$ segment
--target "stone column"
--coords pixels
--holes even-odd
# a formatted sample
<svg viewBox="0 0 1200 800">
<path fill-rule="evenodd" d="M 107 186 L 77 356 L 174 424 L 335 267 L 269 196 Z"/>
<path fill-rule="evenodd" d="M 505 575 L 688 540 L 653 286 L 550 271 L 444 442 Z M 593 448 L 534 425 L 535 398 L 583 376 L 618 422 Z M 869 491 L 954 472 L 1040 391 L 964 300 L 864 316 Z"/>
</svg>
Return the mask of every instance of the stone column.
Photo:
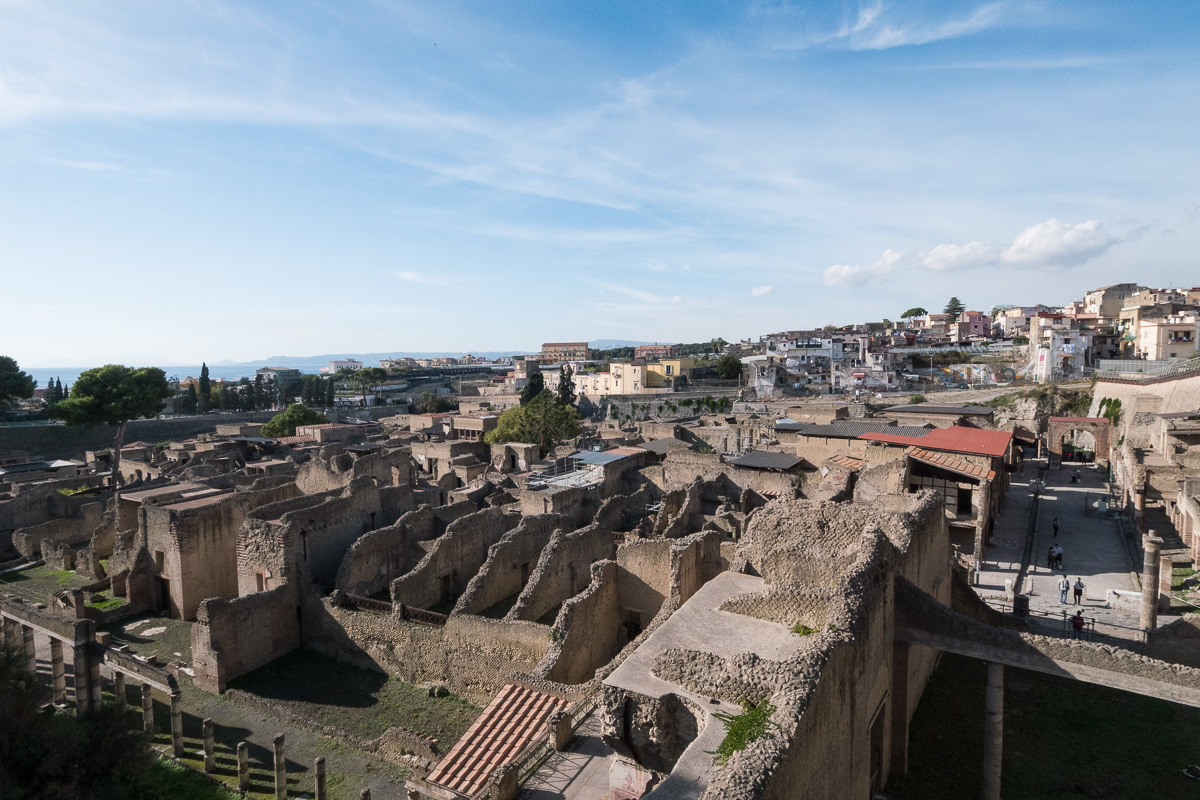
<svg viewBox="0 0 1200 800">
<path fill-rule="evenodd" d="M 205 772 L 210 773 L 215 771 L 215 746 L 213 726 L 213 722 L 211 718 L 207 718 L 202 721 L 202 735 L 204 755 L 204 766 Z"/>
<path fill-rule="evenodd" d="M 314 771 L 315 779 L 314 796 L 315 800 L 327 800 L 325 758 L 318 756 L 314 762 Z"/>
<path fill-rule="evenodd" d="M 982 800 L 1000 800 L 1003 732 L 1003 710 L 1004 680 L 1003 665 L 996 663 L 989 663 L 986 702 Z"/>
<path fill-rule="evenodd" d="M 1165 614 L 1170 612 L 1170 606 L 1174 564 L 1172 556 L 1160 556 L 1159 569 L 1160 578 L 1158 586 L 1158 611 Z"/>
<path fill-rule="evenodd" d="M 77 639 L 72 646 L 73 656 L 73 697 L 76 715 L 81 715 L 87 712 L 91 706 L 91 690 L 90 686 L 91 672 L 89 652 L 89 641 L 85 639 Z"/>
<path fill-rule="evenodd" d="M 557 711 L 548 716 L 548 729 L 549 743 L 554 751 L 561 752 L 565 750 L 573 736 L 573 719 L 570 713 L 563 711 Z"/>
<path fill-rule="evenodd" d="M 171 732 L 173 753 L 177 757 L 181 757 L 184 752 L 184 742 L 183 733 L 181 691 L 170 692 Z"/>
<path fill-rule="evenodd" d="M 274 764 L 275 794 L 276 800 L 286 800 L 287 793 L 286 786 L 286 764 L 284 748 L 285 739 L 284 734 L 280 733 L 274 736 L 273 742 Z"/>
<path fill-rule="evenodd" d="M 27 675 L 33 680 L 36 676 L 37 665 L 36 652 L 36 647 L 33 627 L 21 624 L 23 644 Z"/>
<path fill-rule="evenodd" d="M 63 643 L 56 638 L 51 637 L 50 642 L 52 677 L 52 702 L 56 704 L 62 704 L 66 702 L 66 690 L 65 667 L 63 652 Z"/>
<path fill-rule="evenodd" d="M 88 658 L 89 684 L 92 710 L 99 711 L 103 704 L 102 685 L 99 659 L 95 658 Z"/>
<path fill-rule="evenodd" d="M 248 789 L 250 785 L 250 773 L 248 755 L 248 743 L 244 741 L 238 743 L 237 748 L 238 776 L 238 788 L 242 790 Z"/>
<path fill-rule="evenodd" d="M 1163 541 L 1152 531 L 1144 540 L 1144 560 L 1142 580 L 1142 601 L 1140 625 L 1144 629 L 1155 629 L 1157 621 L 1159 586 L 1160 551 Z"/>
<path fill-rule="evenodd" d="M 144 730 L 153 735 L 155 727 L 153 706 L 152 687 L 146 683 L 141 683 L 141 690 L 142 709 Z"/>
<path fill-rule="evenodd" d="M 894 642 L 892 654 L 891 727 L 891 742 L 890 771 L 895 774 L 906 775 L 909 738 L 908 713 L 909 679 L 909 656 L 910 644 L 903 642 Z"/>
<path fill-rule="evenodd" d="M 114 672 L 113 687 L 115 701 L 119 709 L 125 710 L 127 706 L 126 685 L 125 673 L 118 671 Z"/>
</svg>

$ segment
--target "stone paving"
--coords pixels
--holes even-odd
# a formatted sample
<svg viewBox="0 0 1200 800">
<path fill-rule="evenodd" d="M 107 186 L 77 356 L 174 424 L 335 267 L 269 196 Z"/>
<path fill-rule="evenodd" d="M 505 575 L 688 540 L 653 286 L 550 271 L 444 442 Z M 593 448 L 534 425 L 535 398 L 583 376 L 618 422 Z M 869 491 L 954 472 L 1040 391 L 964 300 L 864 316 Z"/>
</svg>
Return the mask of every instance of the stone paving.
<svg viewBox="0 0 1200 800">
<path fill-rule="evenodd" d="M 1068 464 L 1063 469 L 1044 472 L 1045 490 L 1042 494 L 1034 527 L 1032 557 L 1024 585 L 1032 611 L 1060 615 L 1063 610 L 1074 613 L 1073 592 L 1069 593 L 1067 606 L 1059 605 L 1058 578 L 1065 573 L 1071 583 L 1081 577 L 1086 587 L 1082 604 L 1086 616 L 1096 619 L 1098 632 L 1122 638 L 1139 638 L 1139 605 L 1135 602 L 1111 604 L 1110 590 L 1134 592 L 1140 591 L 1133 575 L 1135 568 L 1120 527 L 1110 513 L 1097 514 L 1098 502 L 1108 497 L 1103 473 L 1089 466 L 1080 466 L 1082 483 L 1069 483 L 1075 466 Z M 1006 580 L 1016 581 L 1021 567 L 1034 497 L 1032 483 L 1046 462 L 1029 460 L 1013 475 L 991 545 L 986 548 L 978 591 L 984 598 L 1003 600 Z M 1063 548 L 1063 571 L 1047 568 L 1048 549 L 1056 542 Z M 1052 523 L 1057 516 L 1061 530 L 1055 538 Z M 1055 621 L 1052 627 L 1059 628 L 1063 623 Z"/>
</svg>

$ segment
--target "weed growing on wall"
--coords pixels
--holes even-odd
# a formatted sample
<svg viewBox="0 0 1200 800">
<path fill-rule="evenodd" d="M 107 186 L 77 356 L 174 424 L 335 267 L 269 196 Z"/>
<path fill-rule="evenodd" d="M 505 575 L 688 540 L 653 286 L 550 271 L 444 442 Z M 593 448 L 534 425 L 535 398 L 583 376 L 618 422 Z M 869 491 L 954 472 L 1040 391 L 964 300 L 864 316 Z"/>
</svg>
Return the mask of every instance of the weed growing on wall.
<svg viewBox="0 0 1200 800">
<path fill-rule="evenodd" d="M 726 735 L 716 750 L 710 752 L 716 764 L 725 764 L 734 753 L 744 750 L 749 743 L 766 735 L 774 725 L 769 719 L 776 709 L 770 702 L 764 701 L 757 705 L 744 701 L 742 714 L 735 715 L 719 712 L 714 716 L 726 725 Z"/>
</svg>

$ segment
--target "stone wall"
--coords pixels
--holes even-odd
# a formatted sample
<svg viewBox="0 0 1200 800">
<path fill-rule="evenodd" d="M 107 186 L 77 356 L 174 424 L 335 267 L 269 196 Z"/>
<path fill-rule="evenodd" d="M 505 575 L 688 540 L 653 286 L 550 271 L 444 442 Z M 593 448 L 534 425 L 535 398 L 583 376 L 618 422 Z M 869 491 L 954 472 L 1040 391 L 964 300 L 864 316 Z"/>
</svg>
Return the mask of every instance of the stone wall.
<svg viewBox="0 0 1200 800">
<path fill-rule="evenodd" d="M 628 641 L 622 623 L 622 614 L 618 598 L 618 564 L 612 561 L 602 561 L 592 565 L 592 580 L 587 589 L 564 603 L 553 628 L 553 642 L 545 659 L 534 674 L 552 681 L 568 684 L 579 684 L 591 679 L 597 670 L 608 662 Z"/>
<path fill-rule="evenodd" d="M 1129 408 L 1133 399 L 1140 395 L 1153 395 L 1162 399 L 1160 413 L 1170 413 L 1195 410 L 1200 407 L 1200 375 L 1193 374 L 1188 376 L 1160 379 L 1152 382 L 1140 383 L 1130 380 L 1123 380 L 1101 377 L 1094 386 L 1092 403 L 1088 415 L 1092 417 L 1099 415 L 1101 401 L 1109 398 L 1122 400 L 1122 409 Z"/>
<path fill-rule="evenodd" d="M 199 606 L 191 634 L 193 665 L 197 686 L 211 692 L 223 692 L 228 682 L 300 646 L 300 625 L 298 621 L 298 602 L 295 587 L 281 586 L 275 589 L 230 600 L 217 598 L 204 600 Z"/>
<path fill-rule="evenodd" d="M 306 646 L 342 661 L 366 668 L 380 670 L 413 684 L 437 683 L 480 704 L 485 704 L 507 683 L 514 672 L 532 670 L 543 659 L 550 644 L 549 627 L 533 623 L 498 621 L 470 615 L 452 615 L 444 626 L 427 626 L 404 621 L 397 616 L 353 611 L 335 606 L 331 601 L 310 600 L 305 606 L 304 625 L 304 642 Z"/>
<path fill-rule="evenodd" d="M 560 515 L 538 515 L 523 518 L 520 524 L 489 548 L 487 559 L 470 582 L 455 606 L 454 613 L 478 614 L 507 599 L 519 595 L 529 580 L 544 548 L 549 544 L 552 534 L 574 530 L 571 518 Z"/>
<path fill-rule="evenodd" d="M 682 605 L 706 583 L 718 574 L 728 568 L 729 564 L 722 556 L 722 544 L 725 539 L 718 531 L 705 531 L 690 536 L 675 543 L 670 550 L 670 597 L 677 605 Z"/>
<path fill-rule="evenodd" d="M 51 520 L 82 517 L 82 506 L 107 499 L 109 493 L 65 496 L 57 491 L 58 485 L 53 481 L 29 487 L 11 498 L 0 498 L 0 560 L 14 557 L 16 553 L 12 546 L 12 531 L 40 525 Z"/>
<path fill-rule="evenodd" d="M 1155 659 L 1200 668 L 1200 615 L 1193 614 L 1178 619 L 1168 624 L 1149 632 L 1147 639 L 1147 655 Z"/>
<path fill-rule="evenodd" d="M 558 487 L 538 490 L 522 489 L 519 494 L 520 510 L 523 515 L 558 514 L 568 516 L 579 526 L 588 524 L 597 512 L 603 500 L 602 484 L 591 487 Z"/>
<path fill-rule="evenodd" d="M 498 542 L 503 535 L 520 523 L 520 516 L 507 514 L 500 509 L 491 508 L 458 518 L 435 543 L 419 564 L 408 573 L 394 580 L 391 585 L 392 602 L 427 609 L 445 600 L 455 599 L 465 591 L 469 582 L 487 559 L 489 548 Z"/>
<path fill-rule="evenodd" d="M 13 545 L 20 555 L 31 560 L 38 558 L 42 553 L 43 546 L 47 543 L 59 545 L 79 545 L 89 542 L 94 532 L 101 522 L 104 512 L 104 502 L 90 502 L 80 507 L 80 517 L 67 517 L 52 519 L 34 527 L 19 529 L 12 534 Z"/>
<path fill-rule="evenodd" d="M 624 544 L 618 548 L 616 560 L 621 569 L 619 576 L 619 593 L 623 607 L 638 612 L 643 625 L 657 614 L 665 599 L 670 596 L 672 579 L 671 570 L 671 549 L 675 542 L 668 540 L 639 540 Z"/>
<path fill-rule="evenodd" d="M 158 574 L 169 581 L 169 608 L 172 615 L 184 619 L 194 619 L 200 602 L 207 598 L 232 598 L 238 596 L 237 575 L 237 535 L 245 516 L 246 506 L 231 492 L 213 502 L 192 508 L 167 506 L 145 505 L 143 509 L 147 549 L 157 565 L 161 562 Z"/>
<path fill-rule="evenodd" d="M 571 533 L 556 531 L 541 553 L 532 575 L 509 615 L 509 619 L 535 621 L 556 610 L 566 601 L 587 586 L 592 564 L 598 561 L 613 559 L 616 554 L 615 540 L 610 530 L 597 521 L 592 525 Z"/>
</svg>

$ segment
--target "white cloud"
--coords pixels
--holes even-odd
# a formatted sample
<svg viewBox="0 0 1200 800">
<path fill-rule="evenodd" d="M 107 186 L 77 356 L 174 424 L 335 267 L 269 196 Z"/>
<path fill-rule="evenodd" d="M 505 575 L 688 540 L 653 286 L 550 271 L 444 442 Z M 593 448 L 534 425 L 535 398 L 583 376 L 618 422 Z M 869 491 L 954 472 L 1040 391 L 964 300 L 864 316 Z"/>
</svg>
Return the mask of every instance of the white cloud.
<svg viewBox="0 0 1200 800">
<path fill-rule="evenodd" d="M 752 287 L 751 292 L 752 296 L 757 297 L 764 296 L 773 293 L 773 285 L 763 285 L 765 286 Z"/>
<path fill-rule="evenodd" d="M 860 11 L 860 20 L 851 33 L 851 47 L 857 50 L 884 49 L 901 46 L 926 44 L 931 42 L 973 34 L 993 26 L 999 20 L 1001 8 L 999 2 L 979 6 L 968 18 L 926 25 L 894 26 L 889 24 L 875 25 L 880 15 L 878 7 L 869 17 L 864 17 Z"/>
<path fill-rule="evenodd" d="M 1003 249 L 999 244 L 976 241 L 964 245 L 940 244 L 922 256 L 922 262 L 925 267 L 935 270 L 953 270 L 992 265 L 999 259 Z"/>
<path fill-rule="evenodd" d="M 1103 254 L 1122 239 L 1104 231 L 1099 221 L 1089 221 L 1076 224 L 1062 223 L 1055 219 L 1051 219 L 1027 229 L 1017 236 L 1001 258 L 1002 263 L 1014 266 L 1031 268 L 1044 267 L 1066 267 L 1077 266 Z"/>
<path fill-rule="evenodd" d="M 403 270 L 395 273 L 396 277 L 407 282 L 435 286 L 445 286 L 450 285 L 445 281 L 410 270 Z"/>
<path fill-rule="evenodd" d="M 893 269 L 904 257 L 899 251 L 889 249 L 883 253 L 877 261 L 868 266 L 854 265 L 833 265 L 824 270 L 824 281 L 825 285 L 860 286 L 887 275 L 891 273 Z"/>
</svg>

